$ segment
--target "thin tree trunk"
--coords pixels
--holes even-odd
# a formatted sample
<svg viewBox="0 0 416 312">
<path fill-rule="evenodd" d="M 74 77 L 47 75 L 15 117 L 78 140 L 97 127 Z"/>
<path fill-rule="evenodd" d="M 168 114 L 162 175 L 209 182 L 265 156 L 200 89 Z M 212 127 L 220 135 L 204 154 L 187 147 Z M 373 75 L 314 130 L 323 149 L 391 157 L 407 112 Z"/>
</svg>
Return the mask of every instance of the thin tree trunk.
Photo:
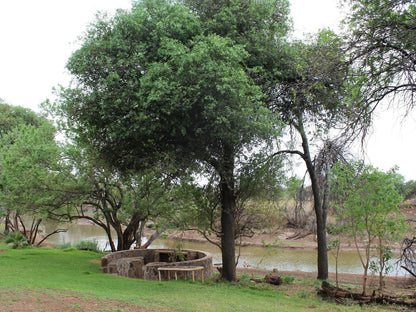
<svg viewBox="0 0 416 312">
<path fill-rule="evenodd" d="M 363 291 L 362 293 L 365 297 L 366 293 L 366 288 L 368 276 L 368 260 L 367 263 L 364 267 L 363 282 Z"/>
<path fill-rule="evenodd" d="M 138 229 L 135 234 L 136 247 L 139 248 L 143 248 L 142 246 L 143 234 L 145 226 L 145 222 L 141 221 L 139 225 Z"/>
<path fill-rule="evenodd" d="M 318 274 L 317 279 L 324 280 L 328 279 L 328 260 L 327 247 L 326 224 L 326 214 L 321 198 L 321 193 L 318 178 L 315 169 L 314 165 L 311 158 L 308 140 L 304 129 L 302 123 L 302 117 L 299 117 L 299 126 L 298 130 L 300 134 L 302 139 L 303 155 L 311 181 L 311 185 L 314 199 L 314 208 L 316 217 L 318 254 L 317 253 L 318 270 Z"/>
<path fill-rule="evenodd" d="M 33 245 L 35 243 L 37 235 L 39 230 L 39 226 L 42 221 L 42 219 L 38 219 L 35 224 L 32 231 L 31 232 L 31 240 L 30 244 Z"/>
<path fill-rule="evenodd" d="M 5 217 L 5 232 L 7 235 L 10 231 L 10 226 L 9 228 L 10 222 L 11 224 L 9 217 L 10 219 L 10 213 L 7 209 L 7 213 Z"/>
<path fill-rule="evenodd" d="M 339 240 L 338 246 L 336 248 L 336 261 L 335 265 L 336 277 L 336 285 L 337 289 L 339 287 L 338 270 L 338 263 L 340 248 L 340 244 L 341 244 Z"/>
<path fill-rule="evenodd" d="M 109 225 L 105 228 L 105 229 L 108 239 L 110 246 L 112 252 L 115 252 L 116 250 L 116 249 L 113 239 L 112 240 L 111 229 Z"/>
</svg>

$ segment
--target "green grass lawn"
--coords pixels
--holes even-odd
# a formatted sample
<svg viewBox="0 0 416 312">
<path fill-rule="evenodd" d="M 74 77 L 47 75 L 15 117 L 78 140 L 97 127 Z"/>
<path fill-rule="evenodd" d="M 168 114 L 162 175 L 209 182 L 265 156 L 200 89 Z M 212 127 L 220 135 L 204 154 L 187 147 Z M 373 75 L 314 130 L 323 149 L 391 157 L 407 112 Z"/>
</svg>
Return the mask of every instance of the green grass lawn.
<svg viewBox="0 0 416 312">
<path fill-rule="evenodd" d="M 314 291 L 302 290 L 287 292 L 284 287 L 275 289 L 269 286 L 250 285 L 249 283 L 233 283 L 217 282 L 213 279 L 203 284 L 199 281 L 172 281 L 168 282 L 150 281 L 125 278 L 104 274 L 100 271 L 99 262 L 102 255 L 92 252 L 73 249 L 62 250 L 47 248 L 8 249 L 0 246 L 0 273 L 0 293 L 15 290 L 27 289 L 39 291 L 51 289 L 76 292 L 89 297 L 118 300 L 132 303 L 139 306 L 156 307 L 167 309 L 177 309 L 183 311 L 330 311 L 391 311 L 390 307 L 363 307 L 355 306 L 349 307 L 323 301 Z"/>
</svg>

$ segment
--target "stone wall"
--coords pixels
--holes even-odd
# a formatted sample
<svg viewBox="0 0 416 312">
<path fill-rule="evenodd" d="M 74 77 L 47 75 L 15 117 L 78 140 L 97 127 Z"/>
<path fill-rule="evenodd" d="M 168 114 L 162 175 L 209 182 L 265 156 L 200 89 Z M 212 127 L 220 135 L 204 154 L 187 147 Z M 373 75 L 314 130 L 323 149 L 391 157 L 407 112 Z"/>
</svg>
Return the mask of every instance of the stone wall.
<svg viewBox="0 0 416 312">
<path fill-rule="evenodd" d="M 152 280 L 158 280 L 158 268 L 165 266 L 173 267 L 188 266 L 204 266 L 204 278 L 209 278 L 212 274 L 212 256 L 208 253 L 196 250 L 190 250 L 178 251 L 166 249 L 135 249 L 110 253 L 101 259 L 101 269 L 104 273 L 115 274 L 121 276 L 133 278 L 142 278 Z M 191 272 L 178 272 L 178 278 L 190 278 Z M 199 271 L 195 273 L 195 278 L 200 279 L 202 274 Z M 162 279 L 167 280 L 167 272 L 162 272 Z"/>
</svg>

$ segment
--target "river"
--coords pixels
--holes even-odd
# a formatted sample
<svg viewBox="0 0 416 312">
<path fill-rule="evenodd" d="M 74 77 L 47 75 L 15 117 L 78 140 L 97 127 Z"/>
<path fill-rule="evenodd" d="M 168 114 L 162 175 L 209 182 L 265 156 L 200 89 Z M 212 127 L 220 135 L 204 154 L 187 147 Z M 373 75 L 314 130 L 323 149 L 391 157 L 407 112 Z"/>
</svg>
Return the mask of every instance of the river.
<svg viewBox="0 0 416 312">
<path fill-rule="evenodd" d="M 316 250 L 293 248 L 244 247 L 241 247 L 240 254 L 239 267 L 250 267 L 270 270 L 275 268 L 282 271 L 293 271 L 316 272 L 317 268 L 317 259 Z M 70 243 L 72 246 L 82 240 L 87 240 L 96 241 L 100 249 L 105 250 L 109 249 L 107 237 L 104 231 L 99 226 L 93 225 L 85 225 L 69 224 L 58 228 L 67 228 L 68 232 L 59 233 L 54 235 L 49 238 L 49 242 L 53 244 L 61 244 Z M 150 247 L 150 248 L 193 249 L 210 252 L 212 254 L 214 263 L 221 263 L 221 254 L 219 248 L 209 243 L 200 243 L 162 239 L 157 239 Z M 362 274 L 363 269 L 356 250 L 341 251 L 338 260 L 338 273 L 351 273 Z M 393 271 L 388 275 L 393 276 L 405 276 L 407 273 L 396 265 L 396 260 L 390 262 L 393 266 Z M 329 251 L 329 272 L 335 272 L 335 251 Z M 47 223 L 43 228 L 46 233 L 51 233 L 58 225 L 51 223 Z"/>
</svg>

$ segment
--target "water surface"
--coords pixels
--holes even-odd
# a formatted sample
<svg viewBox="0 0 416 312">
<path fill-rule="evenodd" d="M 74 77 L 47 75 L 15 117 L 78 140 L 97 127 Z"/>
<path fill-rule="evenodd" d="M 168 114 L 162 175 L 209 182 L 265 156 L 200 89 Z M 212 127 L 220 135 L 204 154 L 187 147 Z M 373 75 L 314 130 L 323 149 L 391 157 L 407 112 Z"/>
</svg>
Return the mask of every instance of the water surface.
<svg viewBox="0 0 416 312">
<path fill-rule="evenodd" d="M 316 250 L 307 249 L 287 248 L 248 247 L 241 247 L 240 252 L 239 267 L 250 267 L 270 270 L 275 268 L 284 271 L 293 271 L 316 272 L 317 268 L 317 254 Z M 55 234 L 48 240 L 54 244 L 61 244 L 70 243 L 72 246 L 82 240 L 87 240 L 96 241 L 100 249 L 105 250 L 110 250 L 106 234 L 103 229 L 96 225 L 82 225 L 72 224 L 61 226 L 51 223 L 47 223 L 44 228 L 47 234 L 58 228 L 68 228 L 67 232 Z M 162 239 L 157 239 L 149 248 L 194 249 L 210 252 L 212 254 L 214 263 L 221 263 L 221 254 L 218 247 L 208 243 L 200 243 Z M 343 273 L 350 273 L 363 274 L 363 269 L 356 250 L 341 251 L 338 260 L 338 272 Z M 329 272 L 335 272 L 335 251 L 329 251 Z M 397 261 L 390 261 L 395 268 L 389 275 L 393 276 L 398 275 L 403 276 L 407 273 L 394 263 Z"/>
</svg>

